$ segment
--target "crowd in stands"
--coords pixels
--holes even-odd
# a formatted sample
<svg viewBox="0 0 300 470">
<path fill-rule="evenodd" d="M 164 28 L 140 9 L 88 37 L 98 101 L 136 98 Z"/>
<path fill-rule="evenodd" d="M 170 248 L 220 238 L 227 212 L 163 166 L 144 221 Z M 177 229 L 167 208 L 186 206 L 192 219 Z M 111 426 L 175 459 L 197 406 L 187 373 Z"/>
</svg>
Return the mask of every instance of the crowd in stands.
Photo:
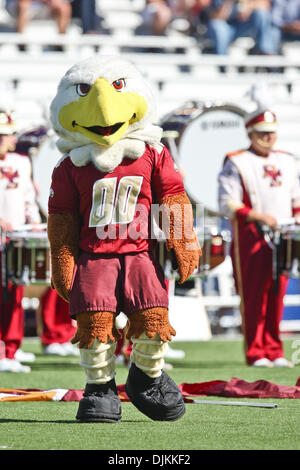
<svg viewBox="0 0 300 470">
<path fill-rule="evenodd" d="M 7 11 L 12 17 L 16 19 L 16 29 L 18 33 L 23 33 L 28 25 L 29 21 L 33 18 L 45 15 L 56 20 L 58 33 L 63 34 L 67 33 L 70 24 L 73 18 L 79 19 L 81 23 L 82 34 L 94 34 L 99 32 L 103 32 L 101 28 L 101 18 L 97 15 L 96 6 L 96 0 L 5 0 L 5 7 Z"/>
<path fill-rule="evenodd" d="M 136 29 L 136 34 L 151 35 L 167 35 L 171 28 L 178 29 L 187 34 L 207 39 L 208 52 L 223 55 L 227 54 L 230 46 L 238 37 L 249 37 L 253 39 L 254 46 L 248 53 L 263 55 L 269 55 L 280 54 L 283 42 L 300 41 L 300 0 L 145 0 L 144 9 L 140 12 L 141 18 L 141 23 Z M 6 8 L 9 13 L 16 18 L 17 31 L 21 33 L 25 30 L 30 18 L 30 11 L 38 4 L 42 4 L 47 8 L 50 15 L 56 19 L 58 32 L 62 34 L 66 33 L 73 18 L 80 19 L 83 34 L 110 32 L 101 27 L 101 18 L 97 14 L 96 0 L 6 0 Z"/>
<path fill-rule="evenodd" d="M 254 42 L 254 46 L 250 53 L 263 55 L 278 54 L 281 50 L 282 41 L 300 41 L 300 0 L 146 0 L 145 8 L 142 14 L 143 22 L 138 31 L 147 34 L 166 34 L 171 23 L 178 18 L 184 18 L 188 21 L 192 32 L 202 26 L 201 32 L 205 31 L 205 35 L 210 41 L 210 52 L 224 55 L 228 53 L 228 49 L 231 43 L 240 37 L 251 37 Z"/>
</svg>

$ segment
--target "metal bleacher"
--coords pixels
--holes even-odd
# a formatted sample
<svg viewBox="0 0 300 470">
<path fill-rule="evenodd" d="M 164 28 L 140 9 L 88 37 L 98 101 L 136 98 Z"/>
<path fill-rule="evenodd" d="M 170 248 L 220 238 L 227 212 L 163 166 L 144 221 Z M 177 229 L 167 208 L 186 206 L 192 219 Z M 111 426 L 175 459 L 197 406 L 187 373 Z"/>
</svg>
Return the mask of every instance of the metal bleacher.
<svg viewBox="0 0 300 470">
<path fill-rule="evenodd" d="M 109 34 L 82 35 L 79 23 L 72 23 L 67 35 L 57 35 L 54 20 L 33 20 L 22 36 L 12 32 L 0 32 L 0 58 L 1 76 L 0 89 L 8 88 L 16 97 L 20 126 L 36 126 L 40 120 L 47 121 L 47 110 L 60 78 L 73 63 L 83 58 L 97 54 L 120 54 L 136 63 L 151 82 L 157 97 L 159 118 L 189 100 L 218 102 L 231 102 L 247 108 L 249 101 L 247 92 L 255 82 L 264 81 L 267 85 L 281 124 L 280 144 L 292 152 L 300 153 L 300 136 L 297 125 L 300 114 L 300 62 L 299 45 L 285 46 L 283 56 L 273 57 L 247 55 L 247 47 L 251 46 L 251 39 L 247 38 L 240 39 L 233 44 L 228 55 L 223 57 L 203 53 L 198 39 L 170 29 L 169 33 L 164 37 L 135 35 L 134 31 L 141 21 L 141 12 L 145 4 L 145 0 L 101 0 L 97 5 L 98 14 L 103 18 L 103 24 L 109 30 Z M 10 25 L 13 32 L 14 20 L 4 9 L 4 0 L 0 0 L 0 24 Z M 51 46 L 60 45 L 64 48 L 62 52 L 51 52 Z M 226 73 L 220 73 L 220 66 L 226 66 Z M 20 44 L 27 49 L 20 51 Z"/>
<path fill-rule="evenodd" d="M 232 102 L 247 107 L 249 103 L 247 92 L 253 84 L 263 80 L 267 85 L 280 119 L 282 145 L 288 145 L 288 150 L 299 152 L 300 138 L 296 123 L 299 117 L 300 85 L 300 62 L 299 45 L 285 46 L 283 56 L 273 57 L 247 55 L 247 47 L 251 46 L 251 39 L 243 38 L 232 45 L 228 56 L 222 57 L 203 53 L 198 39 L 171 29 L 165 37 L 135 35 L 134 31 L 141 21 L 141 12 L 145 4 L 144 0 L 102 0 L 97 4 L 98 12 L 110 34 L 82 35 L 78 23 L 72 24 L 67 35 L 57 35 L 54 20 L 33 20 L 23 35 L 10 32 L 0 32 L 0 48 L 1 88 L 8 87 L 15 95 L 22 124 L 35 125 L 39 119 L 45 119 L 49 103 L 54 95 L 58 81 L 67 69 L 76 61 L 95 54 L 121 54 L 136 63 L 151 82 L 157 97 L 159 118 L 189 100 L 221 102 Z M 4 1 L 0 0 L 0 24 L 9 24 L 13 32 L 14 20 L 3 9 Z M 63 52 L 52 52 L 49 46 L 62 45 Z M 226 73 L 220 73 L 220 66 L 226 66 Z M 20 51 L 20 44 L 24 45 L 27 51 Z"/>
</svg>

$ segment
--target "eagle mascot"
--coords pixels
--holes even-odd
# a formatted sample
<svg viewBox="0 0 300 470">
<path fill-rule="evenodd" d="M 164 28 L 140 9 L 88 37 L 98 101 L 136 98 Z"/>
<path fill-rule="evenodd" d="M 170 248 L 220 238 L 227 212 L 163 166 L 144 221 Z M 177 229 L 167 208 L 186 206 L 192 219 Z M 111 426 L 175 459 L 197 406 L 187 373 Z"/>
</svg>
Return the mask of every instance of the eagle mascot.
<svg viewBox="0 0 300 470">
<path fill-rule="evenodd" d="M 115 348 L 120 335 L 114 319 L 121 311 L 130 319 L 126 337 L 132 341 L 131 363 L 125 387 L 126 393 L 135 407 L 153 420 L 172 421 L 180 418 L 186 411 L 180 390 L 164 370 L 164 357 L 168 343 L 176 333 L 168 321 L 168 296 L 163 272 L 155 253 L 156 241 L 152 234 L 152 206 L 159 206 L 159 220 L 165 233 L 167 250 L 172 250 L 176 258 L 181 284 L 197 269 L 201 251 L 193 226 L 192 206 L 185 192 L 182 180 L 167 149 L 160 143 L 162 131 L 155 123 L 155 103 L 151 92 L 142 75 L 133 64 L 119 57 L 99 56 L 82 61 L 71 67 L 62 78 L 50 107 L 50 115 L 53 128 L 59 137 L 57 144 L 62 156 L 53 171 L 49 198 L 48 235 L 50 243 L 52 274 L 52 286 L 62 298 L 69 302 L 70 314 L 77 321 L 77 331 L 71 343 L 79 343 L 81 365 L 85 372 L 86 380 L 84 394 L 79 403 L 76 419 L 86 422 L 118 422 L 121 418 L 121 404 L 115 381 Z"/>
</svg>

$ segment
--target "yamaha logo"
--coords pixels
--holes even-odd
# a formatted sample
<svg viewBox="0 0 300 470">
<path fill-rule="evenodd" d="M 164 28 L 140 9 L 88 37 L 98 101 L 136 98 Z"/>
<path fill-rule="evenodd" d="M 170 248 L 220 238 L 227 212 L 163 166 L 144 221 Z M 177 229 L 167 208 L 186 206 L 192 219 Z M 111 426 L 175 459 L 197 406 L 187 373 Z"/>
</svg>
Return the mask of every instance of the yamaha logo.
<svg viewBox="0 0 300 470">
<path fill-rule="evenodd" d="M 223 128 L 225 129 L 228 128 L 237 128 L 241 126 L 241 124 L 239 120 L 230 119 L 228 120 L 224 120 L 208 121 L 204 121 L 201 123 L 201 127 L 204 131 L 211 130 L 219 130 Z"/>
</svg>

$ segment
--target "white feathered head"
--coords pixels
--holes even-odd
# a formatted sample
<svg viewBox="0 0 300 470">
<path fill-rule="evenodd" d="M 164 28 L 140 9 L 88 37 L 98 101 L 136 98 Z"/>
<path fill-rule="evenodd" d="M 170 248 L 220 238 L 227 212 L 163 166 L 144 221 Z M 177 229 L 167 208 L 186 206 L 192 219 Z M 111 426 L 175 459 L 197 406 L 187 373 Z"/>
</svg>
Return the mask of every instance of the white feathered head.
<svg viewBox="0 0 300 470">
<path fill-rule="evenodd" d="M 152 92 L 142 75 L 133 64 L 119 57 L 111 56 L 97 56 L 85 60 L 71 67 L 60 81 L 56 95 L 50 106 L 50 117 L 54 129 L 60 138 L 56 144 L 62 153 L 69 153 L 74 164 L 81 167 L 91 161 L 102 171 L 112 171 L 122 160 L 125 156 L 134 159 L 139 158 L 144 152 L 146 143 L 155 144 L 159 142 L 161 137 L 161 129 L 153 124 L 156 120 L 156 112 L 155 103 Z"/>
</svg>

